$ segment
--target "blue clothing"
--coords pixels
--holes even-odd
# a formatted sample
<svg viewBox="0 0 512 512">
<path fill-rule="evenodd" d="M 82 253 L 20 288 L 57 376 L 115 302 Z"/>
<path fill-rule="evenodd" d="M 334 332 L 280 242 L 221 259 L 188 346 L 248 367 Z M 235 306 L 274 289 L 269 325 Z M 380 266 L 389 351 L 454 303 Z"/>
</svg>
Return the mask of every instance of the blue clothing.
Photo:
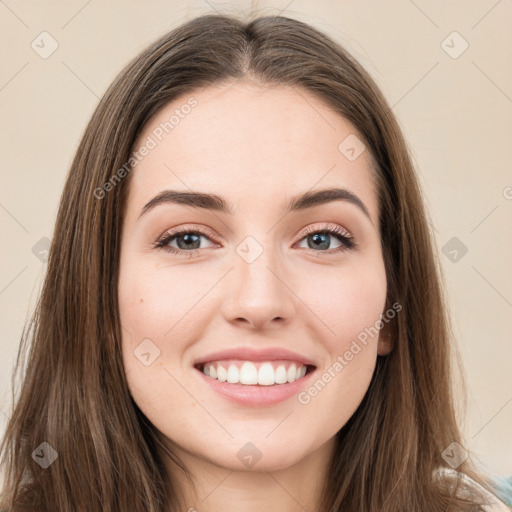
<svg viewBox="0 0 512 512">
<path fill-rule="evenodd" d="M 512 476 L 507 477 L 494 477 L 495 491 L 496 493 L 503 502 L 510 508 L 512 508 Z"/>
</svg>

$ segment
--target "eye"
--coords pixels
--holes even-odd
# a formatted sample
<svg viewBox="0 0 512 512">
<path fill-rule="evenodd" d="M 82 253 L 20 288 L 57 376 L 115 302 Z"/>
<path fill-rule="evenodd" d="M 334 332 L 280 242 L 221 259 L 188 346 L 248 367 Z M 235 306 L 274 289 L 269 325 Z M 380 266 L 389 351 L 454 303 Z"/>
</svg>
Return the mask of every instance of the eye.
<svg viewBox="0 0 512 512">
<path fill-rule="evenodd" d="M 180 227 L 165 233 L 154 245 L 155 248 L 161 249 L 167 252 L 184 256 L 190 257 L 200 249 L 201 242 L 201 238 L 205 238 L 211 241 L 211 235 L 201 229 L 192 229 Z M 175 241 L 176 241 L 178 247 L 176 248 L 169 245 Z"/>
<path fill-rule="evenodd" d="M 308 243 L 308 248 L 318 253 L 327 253 L 327 255 L 344 251 L 348 249 L 352 249 L 356 247 L 353 237 L 344 229 L 338 226 L 327 225 L 320 228 L 316 226 L 309 227 L 305 230 L 306 234 L 301 240 L 306 240 Z M 193 229 L 185 227 L 180 227 L 165 233 L 154 245 L 155 249 L 161 249 L 167 252 L 187 257 L 191 257 L 201 249 L 201 237 L 211 241 L 213 237 L 211 233 L 206 231 L 202 228 Z M 332 248 L 329 237 L 334 237 L 341 243 L 336 247 Z M 171 244 L 176 242 L 177 247 L 173 247 Z M 328 251 L 325 249 L 333 249 Z"/>
<path fill-rule="evenodd" d="M 339 226 L 333 226 L 327 225 L 321 228 L 317 226 L 308 227 L 306 230 L 306 235 L 301 240 L 305 240 L 307 243 L 307 248 L 317 252 L 323 252 L 328 254 L 338 253 L 346 250 L 355 248 L 356 244 L 349 232 Z M 336 247 L 332 248 L 330 240 L 333 236 L 341 243 Z M 330 251 L 326 251 L 326 249 L 334 249 Z"/>
</svg>

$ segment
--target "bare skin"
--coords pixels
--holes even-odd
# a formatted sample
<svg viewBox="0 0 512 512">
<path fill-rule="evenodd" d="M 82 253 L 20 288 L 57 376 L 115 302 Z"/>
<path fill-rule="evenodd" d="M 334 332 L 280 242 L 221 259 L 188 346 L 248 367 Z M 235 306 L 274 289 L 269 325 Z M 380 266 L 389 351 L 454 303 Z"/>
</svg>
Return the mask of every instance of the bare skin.
<svg viewBox="0 0 512 512">
<path fill-rule="evenodd" d="M 123 338 L 123 361 L 131 394 L 141 410 L 155 426 L 166 445 L 183 460 L 192 473 L 198 495 L 194 493 L 170 459 L 167 466 L 185 510 L 267 512 L 318 511 L 321 487 L 328 473 L 335 435 L 354 413 L 368 389 L 378 354 L 385 355 L 391 348 L 383 334 L 371 337 L 349 361 L 344 357 L 362 331 L 376 324 L 385 310 L 387 285 L 379 232 L 377 196 L 371 176 L 368 150 L 351 162 L 337 147 L 348 135 L 357 133 L 351 124 L 305 90 L 282 86 L 259 86 L 246 82 L 207 88 L 173 100 L 147 123 L 134 147 L 140 147 L 161 123 L 193 95 L 198 104 L 133 168 L 122 236 L 119 297 Z M 193 363 L 203 355 L 238 346 L 259 348 L 284 347 L 315 361 L 317 378 L 301 391 L 305 391 L 330 370 L 330 381 L 306 402 L 295 395 L 271 406 L 246 406 L 227 399 L 211 389 Z M 162 202 L 140 215 L 144 205 L 165 189 L 217 194 L 233 207 L 233 214 Z M 292 196 L 331 187 L 344 187 L 361 199 L 369 215 L 350 201 L 338 200 L 287 213 L 284 208 Z M 200 232 L 193 255 L 169 253 L 154 244 L 175 227 L 186 228 L 188 233 Z M 326 234 L 314 245 L 311 239 L 325 228 L 338 228 L 357 245 L 348 249 L 337 235 Z M 251 468 L 236 455 L 251 442 L 262 456 Z M 243 245 L 251 236 L 261 248 L 261 255 L 249 263 L 236 251 L 241 245 L 256 251 L 258 245 Z M 145 347 L 157 358 L 147 366 L 133 353 L 145 338 L 152 341 Z M 190 253 L 182 232 L 166 243 L 168 247 Z M 340 372 L 331 368 L 340 356 L 346 362 Z"/>
</svg>

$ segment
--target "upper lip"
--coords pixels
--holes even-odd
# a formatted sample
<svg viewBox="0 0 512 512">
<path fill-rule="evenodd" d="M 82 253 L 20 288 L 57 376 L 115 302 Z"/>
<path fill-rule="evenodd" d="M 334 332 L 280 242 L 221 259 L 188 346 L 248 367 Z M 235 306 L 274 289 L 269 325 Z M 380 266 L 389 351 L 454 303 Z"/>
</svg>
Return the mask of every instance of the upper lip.
<svg viewBox="0 0 512 512">
<path fill-rule="evenodd" d="M 236 359 L 255 362 L 279 360 L 289 360 L 298 362 L 305 365 L 316 366 L 314 362 L 308 358 L 287 349 L 274 347 L 272 348 L 258 349 L 247 347 L 235 347 L 237 348 L 227 349 L 208 354 L 195 360 L 194 366 L 201 365 L 209 362 L 227 359 Z"/>
</svg>

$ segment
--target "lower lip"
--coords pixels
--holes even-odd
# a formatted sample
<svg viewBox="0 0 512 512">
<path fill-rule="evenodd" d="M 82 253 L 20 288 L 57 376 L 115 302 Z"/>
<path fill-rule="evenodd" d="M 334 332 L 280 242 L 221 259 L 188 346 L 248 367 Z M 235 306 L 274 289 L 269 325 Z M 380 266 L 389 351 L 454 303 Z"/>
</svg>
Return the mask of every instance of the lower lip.
<svg viewBox="0 0 512 512">
<path fill-rule="evenodd" d="M 269 386 L 259 385 L 229 384 L 207 376 L 201 370 L 194 368 L 200 375 L 207 385 L 213 390 L 224 397 L 239 404 L 254 406 L 265 406 L 275 404 L 284 401 L 297 394 L 308 384 L 312 376 L 315 372 L 316 368 L 308 373 L 303 377 L 291 383 L 277 384 Z"/>
</svg>

